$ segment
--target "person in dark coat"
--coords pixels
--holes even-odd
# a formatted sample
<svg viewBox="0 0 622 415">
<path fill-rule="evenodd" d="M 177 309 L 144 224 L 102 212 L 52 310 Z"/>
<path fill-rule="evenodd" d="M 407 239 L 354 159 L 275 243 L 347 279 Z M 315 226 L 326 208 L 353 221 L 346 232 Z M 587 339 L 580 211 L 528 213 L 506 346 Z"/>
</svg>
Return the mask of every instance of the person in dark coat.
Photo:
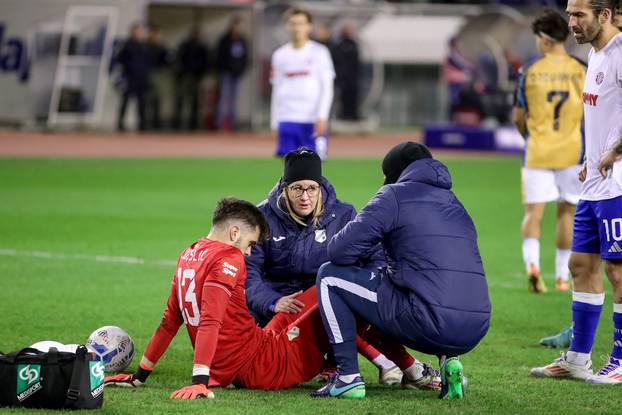
<svg viewBox="0 0 622 415">
<path fill-rule="evenodd" d="M 334 56 L 335 48 L 335 43 L 333 40 L 331 27 L 327 22 L 323 22 L 318 24 L 313 34 L 313 39 L 319 43 L 327 47 L 330 53 L 332 61 L 335 62 L 335 54 Z"/>
<path fill-rule="evenodd" d="M 356 211 L 353 206 L 337 199 L 335 190 L 328 180 L 321 175 L 321 162 L 314 151 L 301 149 L 288 153 L 286 157 L 283 176 L 269 193 L 268 198 L 258 205 L 270 224 L 271 236 L 270 240 L 255 247 L 252 254 L 247 260 L 247 270 L 248 274 L 246 289 L 249 308 L 261 325 L 267 322 L 273 317 L 275 312 L 286 311 L 296 312 L 299 308 L 294 299 L 285 297 L 303 291 L 315 284 L 317 271 L 322 264 L 328 260 L 327 245 L 329 240 L 351 220 L 355 217 Z M 371 259 L 370 270 L 384 265 L 384 254 L 379 245 L 367 259 Z"/>
<path fill-rule="evenodd" d="M 217 64 L 219 79 L 219 98 L 216 125 L 217 129 L 222 129 L 226 119 L 230 129 L 237 130 L 238 126 L 238 120 L 237 113 L 239 82 L 247 67 L 248 55 L 248 44 L 242 30 L 242 21 L 240 17 L 236 16 L 232 20 L 228 30 L 221 38 L 218 45 L 217 58 Z"/>
<path fill-rule="evenodd" d="M 359 111 L 360 71 L 361 64 L 359 54 L 358 44 L 355 38 L 355 30 L 353 25 L 349 23 L 342 28 L 341 37 L 334 47 L 333 51 L 336 75 L 336 83 L 338 91 L 338 95 L 341 102 L 339 118 L 342 119 L 355 121 L 360 119 Z"/>
<path fill-rule="evenodd" d="M 201 33 L 199 27 L 194 27 L 191 31 L 189 37 L 181 43 L 177 50 L 176 63 L 175 83 L 176 91 L 175 110 L 173 120 L 173 127 L 177 129 L 181 128 L 181 120 L 185 101 L 189 101 L 190 105 L 190 109 L 189 128 L 193 130 L 197 129 L 199 125 L 199 90 L 202 78 L 206 73 L 208 69 L 208 49 L 201 39 Z"/>
<path fill-rule="evenodd" d="M 473 349 L 488 332 L 491 308 L 486 279 L 477 243 L 477 233 L 469 214 L 451 190 L 452 184 L 449 172 L 443 164 L 433 158 L 426 146 L 405 141 L 388 152 L 382 166 L 385 177 L 385 184 L 355 218 L 331 239 L 328 246 L 329 261 L 319 269 L 316 283 L 322 318 L 334 351 L 338 373 L 328 385 L 311 394 L 315 396 L 341 396 L 360 397 L 365 395 L 365 384 L 359 373 L 355 343 L 357 317 L 404 345 L 421 352 L 438 356 L 441 364 L 442 386 L 440 398 L 462 398 L 462 366 L 457 357 Z M 368 255 L 380 241 L 386 251 L 388 266 L 379 275 L 357 266 L 359 259 Z"/>
<path fill-rule="evenodd" d="M 145 110 L 147 97 L 149 89 L 149 79 L 151 67 L 150 54 L 149 48 L 144 39 L 145 35 L 145 31 L 142 25 L 137 23 L 132 26 L 130 37 L 121 48 L 116 58 L 117 63 L 121 66 L 123 79 L 122 94 L 118 118 L 117 127 L 119 131 L 125 131 L 124 119 L 128 104 L 131 97 L 135 98 L 137 102 L 139 121 L 139 130 L 144 131 L 147 127 Z"/>
<path fill-rule="evenodd" d="M 163 70 L 172 62 L 171 55 L 162 40 L 162 30 L 157 26 L 153 25 L 149 27 L 148 43 L 147 43 L 149 50 L 151 70 L 150 79 L 149 93 L 147 101 L 147 108 L 148 128 L 158 130 L 162 128 L 161 115 L 161 86 L 158 78 Z"/>
<path fill-rule="evenodd" d="M 330 239 L 351 220 L 355 217 L 356 212 L 353 206 L 337 199 L 334 188 L 322 174 L 320 157 L 311 150 L 303 148 L 286 154 L 283 176 L 269 194 L 268 199 L 258 205 L 270 225 L 270 239 L 255 246 L 250 257 L 246 258 L 247 277 L 246 286 L 248 308 L 262 327 L 277 313 L 298 313 L 304 306 L 296 297 L 315 284 L 318 269 L 328 258 L 327 244 Z M 440 380 L 427 365 L 416 361 L 405 352 L 405 360 L 395 361 L 406 369 L 413 365 L 412 377 L 410 371 L 406 371 L 403 382 L 408 387 L 428 390 L 437 388 Z M 377 366 L 380 372 L 379 382 L 385 384 L 393 384 L 402 382 L 402 372 L 394 363 L 372 347 L 358 339 L 359 351 Z M 378 243 L 368 254 L 357 259 L 356 264 L 372 271 L 385 265 L 385 254 Z"/>
</svg>

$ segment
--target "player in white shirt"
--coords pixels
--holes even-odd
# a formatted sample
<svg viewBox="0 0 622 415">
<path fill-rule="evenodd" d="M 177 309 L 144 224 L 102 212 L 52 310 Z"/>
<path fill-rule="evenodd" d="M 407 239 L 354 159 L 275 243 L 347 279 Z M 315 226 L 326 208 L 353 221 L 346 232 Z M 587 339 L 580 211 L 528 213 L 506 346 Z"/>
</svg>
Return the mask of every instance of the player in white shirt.
<svg viewBox="0 0 622 415">
<path fill-rule="evenodd" d="M 533 376 L 577 378 L 596 384 L 622 384 L 622 176 L 619 161 L 622 157 L 622 35 L 613 22 L 617 0 L 569 0 L 567 8 L 570 27 L 578 43 L 591 43 L 586 80 L 583 92 L 586 151 L 586 160 L 579 178 L 584 182 L 574 221 L 572 252 L 569 265 L 573 278 L 574 287 L 572 304 L 573 336 L 568 351 L 549 365 L 532 369 Z M 614 327 L 613 350 L 608 360 L 596 374 L 592 374 L 591 355 L 594 339 L 605 297 L 600 267 L 603 260 L 605 272 L 613 287 L 613 315 Z"/>
<path fill-rule="evenodd" d="M 291 9 L 284 15 L 291 41 L 280 47 L 273 53 L 271 61 L 272 96 L 271 109 L 271 128 L 277 131 L 278 139 L 277 155 L 282 156 L 301 147 L 306 147 L 317 152 L 322 159 L 326 159 L 329 114 L 333 98 L 333 85 L 335 74 L 329 51 L 325 46 L 309 39 L 312 28 L 312 17 L 308 11 L 300 9 Z"/>
</svg>

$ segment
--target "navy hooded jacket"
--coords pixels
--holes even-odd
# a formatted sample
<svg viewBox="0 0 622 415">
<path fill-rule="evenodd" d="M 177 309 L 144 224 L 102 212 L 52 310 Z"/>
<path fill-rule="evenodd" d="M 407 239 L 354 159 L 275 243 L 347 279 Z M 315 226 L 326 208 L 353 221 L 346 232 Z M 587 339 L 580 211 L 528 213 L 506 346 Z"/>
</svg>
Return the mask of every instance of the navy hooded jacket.
<svg viewBox="0 0 622 415">
<path fill-rule="evenodd" d="M 422 159 L 412 163 L 402 172 L 397 183 L 383 186 L 352 222 L 331 239 L 328 248 L 329 258 L 335 264 L 343 266 L 354 265 L 360 256 L 365 256 L 380 240 L 385 248 L 388 264 L 388 270 L 378 290 L 378 305 L 381 318 L 385 321 L 391 321 L 404 312 L 410 312 L 424 329 L 426 335 L 437 344 L 475 345 L 487 333 L 491 310 L 486 279 L 477 243 L 477 234 L 470 216 L 451 190 L 451 177 L 446 167 L 435 159 Z M 397 290 L 408 294 L 409 302 L 399 302 L 391 301 Z M 412 310 L 395 309 L 400 307 Z"/>
<path fill-rule="evenodd" d="M 337 199 L 334 187 L 323 177 L 321 187 L 324 206 L 324 212 L 315 228 L 311 225 L 304 227 L 295 222 L 287 211 L 283 201 L 279 202 L 281 191 L 281 181 L 272 189 L 267 199 L 258 205 L 270 225 L 270 239 L 253 247 L 251 256 L 246 258 L 247 275 L 246 286 L 247 304 L 255 316 L 263 320 L 273 316 L 270 306 L 282 297 L 301 290 L 305 290 L 314 285 L 318 269 L 323 263 L 328 261 L 327 245 L 331 238 L 356 216 L 356 212 L 353 206 Z M 380 267 L 386 265 L 384 252 L 379 244 L 375 248 L 368 250 L 371 254 L 363 256 L 370 259 L 356 262 L 359 266 L 365 263 L 370 267 Z"/>
</svg>

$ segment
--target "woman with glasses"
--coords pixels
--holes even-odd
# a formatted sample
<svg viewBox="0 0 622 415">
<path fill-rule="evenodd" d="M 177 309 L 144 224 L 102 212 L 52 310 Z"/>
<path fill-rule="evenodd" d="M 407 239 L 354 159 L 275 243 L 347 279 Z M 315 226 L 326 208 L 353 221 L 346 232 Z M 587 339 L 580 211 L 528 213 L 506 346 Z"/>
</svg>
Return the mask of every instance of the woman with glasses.
<svg viewBox="0 0 622 415">
<path fill-rule="evenodd" d="M 276 313 L 299 313 L 305 305 L 296 297 L 315 284 L 317 270 L 328 260 L 327 244 L 334 235 L 357 215 L 353 206 L 337 199 L 335 189 L 322 175 L 320 158 L 316 153 L 304 147 L 286 154 L 284 161 L 284 174 L 265 200 L 258 207 L 266 217 L 270 226 L 270 238 L 254 247 L 251 256 L 246 259 L 247 272 L 246 293 L 248 307 L 260 326 L 265 326 Z M 379 369 L 379 381 L 383 384 L 396 384 L 402 382 L 402 371 L 390 360 L 371 346 L 359 340 L 359 351 Z M 412 363 L 414 375 L 405 377 L 403 384 L 409 388 L 434 389 L 439 386 L 429 367 L 407 356 Z M 385 254 L 379 244 L 372 256 L 362 260 L 360 265 L 372 270 L 385 265 Z"/>
<path fill-rule="evenodd" d="M 299 293 L 314 285 L 317 271 L 322 264 L 327 261 L 326 247 L 330 238 L 356 215 L 354 207 L 337 199 L 333 186 L 322 176 L 321 161 L 316 153 L 305 148 L 287 153 L 284 160 L 284 172 L 282 177 L 270 193 L 267 200 L 258 205 L 268 219 L 270 226 L 270 239 L 254 249 L 247 261 L 248 275 L 246 289 L 248 306 L 259 324 L 263 327 L 277 312 L 296 313 L 302 309 L 302 304 L 295 298 Z M 384 253 L 378 249 L 370 262 L 371 267 L 384 265 Z"/>
</svg>

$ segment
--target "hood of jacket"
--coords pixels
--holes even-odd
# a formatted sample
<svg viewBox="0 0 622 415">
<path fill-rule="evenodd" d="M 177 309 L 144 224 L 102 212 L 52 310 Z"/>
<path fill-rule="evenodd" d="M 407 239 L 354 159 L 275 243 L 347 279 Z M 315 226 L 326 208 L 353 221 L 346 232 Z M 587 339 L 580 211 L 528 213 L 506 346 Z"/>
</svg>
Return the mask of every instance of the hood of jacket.
<svg viewBox="0 0 622 415">
<path fill-rule="evenodd" d="M 452 186 L 452 182 L 450 174 L 446 166 L 437 160 L 431 159 L 423 159 L 412 162 L 402 173 L 396 183 L 416 182 L 430 185 L 449 190 Z"/>
</svg>

